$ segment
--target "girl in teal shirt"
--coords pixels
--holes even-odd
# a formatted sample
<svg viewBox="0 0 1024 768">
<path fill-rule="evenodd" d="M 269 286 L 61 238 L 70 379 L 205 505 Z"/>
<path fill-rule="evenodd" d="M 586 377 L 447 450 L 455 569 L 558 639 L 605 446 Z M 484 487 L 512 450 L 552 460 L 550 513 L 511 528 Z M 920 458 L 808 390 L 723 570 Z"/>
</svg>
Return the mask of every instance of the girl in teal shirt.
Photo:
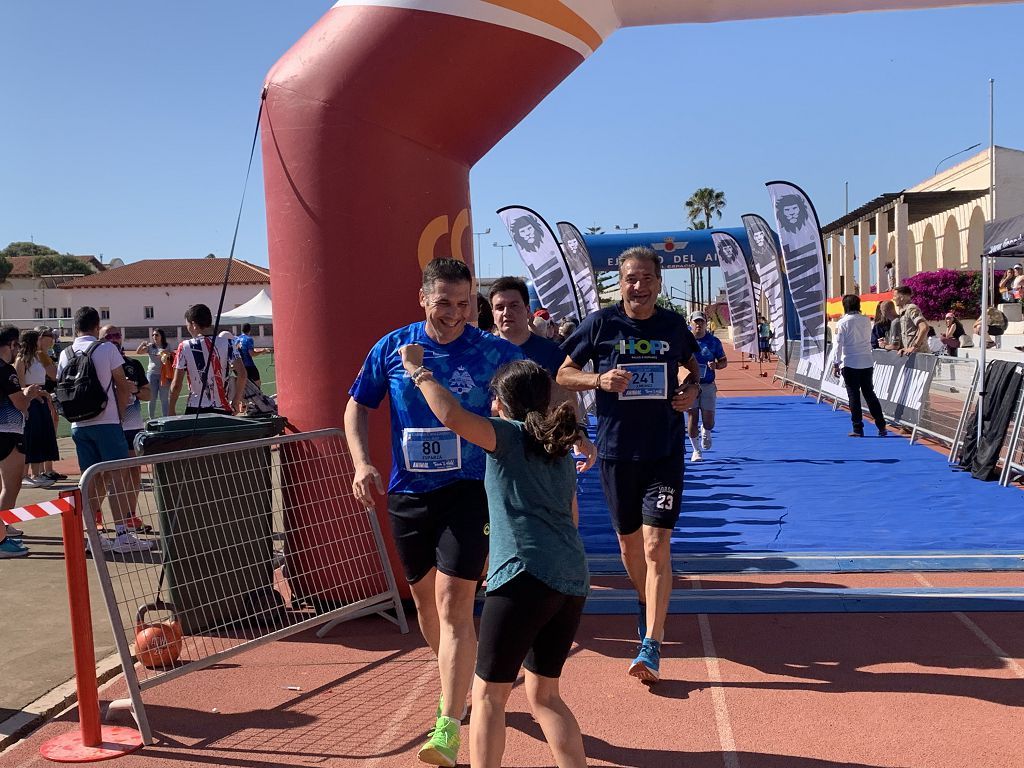
<svg viewBox="0 0 1024 768">
<path fill-rule="evenodd" d="M 572 512 L 576 469 L 588 469 L 594 463 L 595 453 L 575 465 L 570 452 L 580 439 L 575 410 L 568 402 L 549 412 L 552 377 L 531 360 L 514 361 L 500 368 L 491 383 L 499 418 L 486 418 L 465 410 L 423 364 L 423 349 L 414 343 L 399 349 L 404 365 L 437 418 L 460 437 L 487 451 L 485 483 L 490 517 L 489 563 L 486 598 L 481 616 L 470 737 L 471 764 L 476 768 L 500 767 L 505 743 L 505 705 L 521 667 L 525 668 L 528 702 L 559 767 L 585 768 L 586 762 L 579 725 L 559 694 L 559 678 L 577 629 L 589 586 L 585 555 Z"/>
</svg>

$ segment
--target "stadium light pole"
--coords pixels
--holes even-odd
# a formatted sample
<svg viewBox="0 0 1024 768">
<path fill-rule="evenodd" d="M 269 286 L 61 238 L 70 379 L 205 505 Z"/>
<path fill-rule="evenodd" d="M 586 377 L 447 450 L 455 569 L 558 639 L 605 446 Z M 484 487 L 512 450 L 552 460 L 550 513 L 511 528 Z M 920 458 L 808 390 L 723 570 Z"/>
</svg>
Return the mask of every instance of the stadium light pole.
<svg viewBox="0 0 1024 768">
<path fill-rule="evenodd" d="M 638 223 L 634 223 L 632 226 L 623 226 L 617 225 L 619 224 L 614 225 L 614 229 L 619 231 L 626 232 L 632 231 L 638 229 Z"/>
<path fill-rule="evenodd" d="M 499 276 L 504 276 L 505 272 L 504 267 L 504 249 L 512 246 L 512 244 L 499 244 L 496 240 L 492 245 L 500 249 L 501 269 Z"/>
<path fill-rule="evenodd" d="M 481 243 L 481 237 L 491 233 L 491 228 L 489 227 L 482 232 L 475 232 L 473 233 L 476 238 L 476 249 L 474 261 L 474 277 L 479 279 L 480 267 L 478 260 L 482 258 Z"/>
</svg>

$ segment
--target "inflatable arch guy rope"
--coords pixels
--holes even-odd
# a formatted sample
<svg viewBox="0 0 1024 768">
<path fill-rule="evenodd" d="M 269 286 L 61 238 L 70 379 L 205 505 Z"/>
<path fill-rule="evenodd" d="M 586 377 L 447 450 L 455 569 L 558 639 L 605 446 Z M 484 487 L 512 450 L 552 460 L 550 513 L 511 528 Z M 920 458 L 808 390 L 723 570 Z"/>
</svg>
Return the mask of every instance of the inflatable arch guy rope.
<svg viewBox="0 0 1024 768">
<path fill-rule="evenodd" d="M 275 308 L 276 364 L 282 411 L 302 430 L 341 425 L 346 393 L 368 349 L 384 332 L 423 317 L 415 301 L 422 265 L 437 254 L 473 261 L 468 179 L 470 168 L 619 27 L 975 4 L 972 0 L 503 0 L 339 0 L 273 67 L 266 80 L 262 138 L 270 259 Z M 370 446 L 385 476 L 388 453 L 384 419 L 377 419 Z"/>
</svg>

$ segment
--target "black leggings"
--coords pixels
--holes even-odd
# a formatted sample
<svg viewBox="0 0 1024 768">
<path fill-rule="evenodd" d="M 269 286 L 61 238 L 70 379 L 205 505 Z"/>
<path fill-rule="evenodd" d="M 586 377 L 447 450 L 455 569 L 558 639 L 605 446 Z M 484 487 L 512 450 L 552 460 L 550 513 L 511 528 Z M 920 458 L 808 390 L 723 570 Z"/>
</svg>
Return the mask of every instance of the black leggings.
<svg viewBox="0 0 1024 768">
<path fill-rule="evenodd" d="M 497 683 L 514 683 L 521 667 L 543 677 L 559 678 L 577 630 L 586 597 L 567 595 L 552 589 L 525 571 L 486 595 L 480 623 L 476 675 L 485 681 Z"/>
</svg>

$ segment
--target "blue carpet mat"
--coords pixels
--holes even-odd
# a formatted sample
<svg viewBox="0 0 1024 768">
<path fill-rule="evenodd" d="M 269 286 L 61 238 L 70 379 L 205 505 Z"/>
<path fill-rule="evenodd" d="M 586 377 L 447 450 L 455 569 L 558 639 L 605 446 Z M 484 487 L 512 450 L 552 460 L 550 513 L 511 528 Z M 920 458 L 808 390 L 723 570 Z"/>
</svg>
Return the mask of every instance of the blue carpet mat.
<svg viewBox="0 0 1024 768">
<path fill-rule="evenodd" d="M 764 553 L 858 555 L 869 553 L 958 553 L 1002 556 L 1024 550 L 1024 498 L 1019 490 L 981 482 L 947 467 L 945 456 L 897 435 L 877 439 L 869 422 L 865 439 L 848 438 L 850 415 L 803 397 L 719 399 L 714 444 L 700 463 L 687 462 L 681 518 L 672 537 L 674 558 L 732 556 Z M 618 554 L 596 466 L 580 478 L 580 534 L 589 555 Z M 994 567 L 1021 568 L 1021 558 L 1011 558 Z M 792 562 L 780 568 L 800 567 Z"/>
</svg>

